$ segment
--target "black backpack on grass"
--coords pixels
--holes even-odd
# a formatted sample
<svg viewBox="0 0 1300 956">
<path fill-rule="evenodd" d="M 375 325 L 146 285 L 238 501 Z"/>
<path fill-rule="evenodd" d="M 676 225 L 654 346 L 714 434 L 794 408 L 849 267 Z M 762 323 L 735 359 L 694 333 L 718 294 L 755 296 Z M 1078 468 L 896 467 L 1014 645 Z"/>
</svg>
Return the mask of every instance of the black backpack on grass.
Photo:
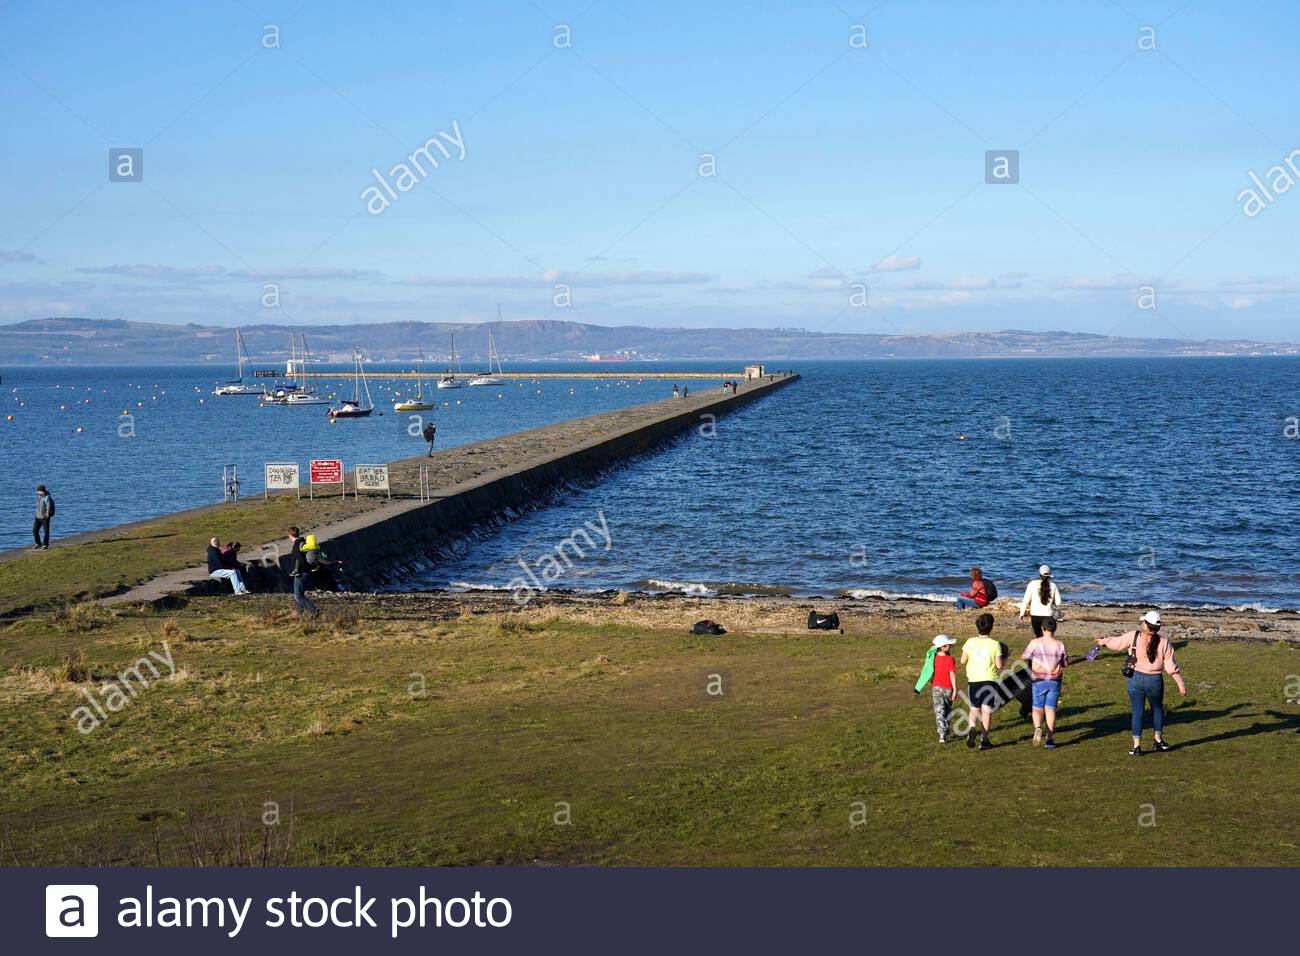
<svg viewBox="0 0 1300 956">
<path fill-rule="evenodd" d="M 706 619 L 697 622 L 693 625 L 691 633 L 695 635 L 721 635 L 727 632 L 722 626 L 711 620 Z"/>
</svg>

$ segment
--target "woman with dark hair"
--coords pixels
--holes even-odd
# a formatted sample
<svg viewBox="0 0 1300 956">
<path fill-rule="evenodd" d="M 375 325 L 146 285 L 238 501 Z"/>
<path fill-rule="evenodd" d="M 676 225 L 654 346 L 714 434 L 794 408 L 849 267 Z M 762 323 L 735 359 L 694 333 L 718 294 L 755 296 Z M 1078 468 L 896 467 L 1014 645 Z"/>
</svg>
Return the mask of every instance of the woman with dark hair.
<svg viewBox="0 0 1300 956">
<path fill-rule="evenodd" d="M 1029 582 L 1019 608 L 1019 618 L 1022 623 L 1027 615 L 1031 617 L 1031 623 L 1035 637 L 1042 637 L 1043 632 L 1042 622 L 1048 618 L 1059 620 L 1063 617 L 1062 610 L 1063 605 L 1059 589 L 1052 578 L 1051 568 L 1045 564 L 1040 567 L 1038 580 Z"/>
<path fill-rule="evenodd" d="M 1124 667 L 1132 713 L 1131 726 L 1133 745 L 1129 755 L 1142 756 L 1141 739 L 1146 703 L 1150 702 L 1154 735 L 1154 749 L 1161 752 L 1171 749 L 1163 737 L 1163 694 L 1164 688 L 1163 673 L 1168 673 L 1177 685 L 1181 696 L 1185 696 L 1187 691 L 1185 682 L 1174 656 L 1174 650 L 1168 638 L 1160 635 L 1161 619 L 1158 612 L 1150 611 L 1141 619 L 1140 628 L 1112 638 L 1097 638 L 1096 645 L 1113 650 L 1128 650 L 1128 658 Z"/>
</svg>

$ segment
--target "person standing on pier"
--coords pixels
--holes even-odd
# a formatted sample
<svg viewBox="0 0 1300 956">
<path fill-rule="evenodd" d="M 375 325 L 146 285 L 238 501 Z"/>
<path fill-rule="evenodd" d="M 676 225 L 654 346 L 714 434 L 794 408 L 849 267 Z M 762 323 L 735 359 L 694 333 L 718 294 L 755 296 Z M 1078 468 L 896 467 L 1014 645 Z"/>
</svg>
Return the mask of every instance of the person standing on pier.
<svg viewBox="0 0 1300 956">
<path fill-rule="evenodd" d="M 422 436 L 429 446 L 427 456 L 432 458 L 436 434 L 436 426 L 431 420 L 422 431 Z"/>
<path fill-rule="evenodd" d="M 312 569 L 303 550 L 304 541 L 297 526 L 291 526 L 288 530 L 288 535 L 292 543 L 290 552 L 292 589 L 293 599 L 300 613 L 315 615 L 319 614 L 319 609 L 306 595 L 306 591 Z"/>
<path fill-rule="evenodd" d="M 43 484 L 36 487 L 37 500 L 33 530 L 35 542 L 32 550 L 48 550 L 51 520 L 55 513 L 55 505 L 53 499 Z"/>
<path fill-rule="evenodd" d="M 675 399 L 679 398 L 680 396 L 679 386 L 675 383 L 673 386 L 673 395 Z"/>
</svg>

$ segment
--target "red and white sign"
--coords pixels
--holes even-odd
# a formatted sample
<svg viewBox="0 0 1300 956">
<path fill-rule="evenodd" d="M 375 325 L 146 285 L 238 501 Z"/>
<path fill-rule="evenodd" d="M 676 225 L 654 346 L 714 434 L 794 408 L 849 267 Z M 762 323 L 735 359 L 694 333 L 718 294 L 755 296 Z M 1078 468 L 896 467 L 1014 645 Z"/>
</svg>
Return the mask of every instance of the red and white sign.
<svg viewBox="0 0 1300 956">
<path fill-rule="evenodd" d="M 342 461 L 337 459 L 328 459 L 326 460 L 311 460 L 309 467 L 309 479 L 311 483 L 329 484 L 334 483 L 343 483 L 343 468 Z"/>
</svg>

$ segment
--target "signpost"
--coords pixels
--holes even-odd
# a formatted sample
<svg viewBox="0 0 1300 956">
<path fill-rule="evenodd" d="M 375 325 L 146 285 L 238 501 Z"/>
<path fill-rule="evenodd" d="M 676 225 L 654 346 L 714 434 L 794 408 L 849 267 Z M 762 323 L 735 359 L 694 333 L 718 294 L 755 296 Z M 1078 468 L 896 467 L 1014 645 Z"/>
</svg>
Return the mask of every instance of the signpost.
<svg viewBox="0 0 1300 956">
<path fill-rule="evenodd" d="M 318 483 L 323 484 L 341 484 L 343 496 L 347 496 L 344 482 L 343 467 L 342 461 L 337 459 L 326 459 L 324 460 L 311 460 L 309 464 L 309 498 L 314 498 L 314 485 Z"/>
<path fill-rule="evenodd" d="M 294 490 L 300 500 L 300 471 L 298 463 L 264 463 L 264 501 L 267 497 L 267 493 L 272 490 Z"/>
<path fill-rule="evenodd" d="M 361 490 L 366 490 L 368 494 L 382 492 L 391 500 L 388 464 L 356 464 L 354 468 L 354 498 L 358 498 Z"/>
</svg>

